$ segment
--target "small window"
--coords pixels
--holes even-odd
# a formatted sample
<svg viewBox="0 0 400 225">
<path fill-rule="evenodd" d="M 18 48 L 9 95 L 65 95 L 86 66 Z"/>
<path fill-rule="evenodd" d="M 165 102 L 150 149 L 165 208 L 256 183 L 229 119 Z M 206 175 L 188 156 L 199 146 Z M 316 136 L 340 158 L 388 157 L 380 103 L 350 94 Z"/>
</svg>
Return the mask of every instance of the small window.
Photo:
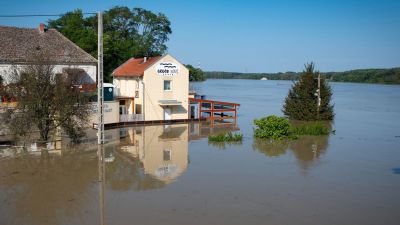
<svg viewBox="0 0 400 225">
<path fill-rule="evenodd" d="M 165 149 L 163 152 L 163 160 L 166 161 L 170 161 L 171 159 L 171 150 L 169 149 Z"/>
<path fill-rule="evenodd" d="M 171 81 L 169 80 L 164 80 L 164 91 L 171 91 Z"/>
<path fill-rule="evenodd" d="M 135 114 L 136 113 L 137 114 L 141 114 L 142 113 L 142 109 L 141 104 L 136 104 L 135 108 L 136 110 Z"/>
</svg>

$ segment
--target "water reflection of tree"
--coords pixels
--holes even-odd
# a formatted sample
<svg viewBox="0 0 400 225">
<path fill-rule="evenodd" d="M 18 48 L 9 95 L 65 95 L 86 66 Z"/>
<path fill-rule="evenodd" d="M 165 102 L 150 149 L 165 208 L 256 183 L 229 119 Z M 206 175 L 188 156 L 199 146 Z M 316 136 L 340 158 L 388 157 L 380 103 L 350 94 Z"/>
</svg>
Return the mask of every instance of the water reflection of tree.
<svg viewBox="0 0 400 225">
<path fill-rule="evenodd" d="M 226 146 L 238 146 L 242 145 L 242 141 L 232 142 L 222 142 L 208 141 L 208 144 L 215 147 L 216 148 L 220 150 L 224 150 L 228 147 Z"/>
<path fill-rule="evenodd" d="M 95 194 L 91 189 L 97 182 L 97 159 L 96 154 L 74 154 L 52 155 L 43 153 L 39 156 L 26 154 L 16 158 L 6 159 L 2 159 L 0 163 L 1 179 L 0 185 L 1 191 L 0 201 L 4 202 L 8 202 L 9 205 L 3 205 L 6 210 L 11 210 L 5 215 L 1 214 L 2 220 L 7 224 L 59 224 L 63 221 L 73 218 L 83 219 L 87 217 L 85 213 L 92 208 L 97 205 L 97 199 Z"/>
<path fill-rule="evenodd" d="M 324 136 L 301 136 L 299 139 L 291 141 L 273 141 L 261 139 L 254 139 L 253 145 L 253 149 L 258 151 L 264 154 L 269 157 L 275 157 L 284 155 L 290 151 L 296 158 L 301 168 L 306 170 L 315 162 L 325 153 L 329 143 L 328 144 L 329 135 Z"/>
<path fill-rule="evenodd" d="M 274 157 L 286 154 L 286 152 L 289 147 L 289 141 L 285 140 L 268 140 L 256 138 L 255 137 L 252 147 L 256 150 L 264 154 L 269 157 Z"/>
<path fill-rule="evenodd" d="M 303 169 L 308 169 L 312 164 L 314 162 L 317 160 L 325 153 L 328 146 L 328 140 L 329 136 L 304 136 L 299 139 L 291 143 L 290 148 L 292 149 L 293 153 L 298 160 L 299 165 Z"/>
</svg>

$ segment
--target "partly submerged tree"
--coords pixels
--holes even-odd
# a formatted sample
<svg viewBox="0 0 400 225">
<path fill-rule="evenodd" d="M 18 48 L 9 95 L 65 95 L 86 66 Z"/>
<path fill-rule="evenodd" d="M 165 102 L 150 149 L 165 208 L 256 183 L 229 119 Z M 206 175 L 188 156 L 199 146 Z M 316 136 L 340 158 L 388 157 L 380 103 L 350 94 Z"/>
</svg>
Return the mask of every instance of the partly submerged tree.
<svg viewBox="0 0 400 225">
<path fill-rule="evenodd" d="M 334 117 L 333 106 L 330 101 L 332 93 L 329 85 L 326 81 L 322 75 L 320 81 L 320 95 L 321 99 L 320 106 L 318 106 L 318 73 L 320 72 L 314 70 L 314 63 L 309 63 L 305 65 L 305 69 L 300 76 L 298 81 L 293 85 L 286 98 L 283 108 L 283 112 L 289 119 L 298 120 L 305 120 L 309 121 L 314 120 L 332 120 Z"/>
<path fill-rule="evenodd" d="M 189 70 L 189 81 L 205 81 L 206 79 L 204 72 L 199 68 L 196 68 L 189 64 L 184 66 Z"/>
<path fill-rule="evenodd" d="M 24 135 L 33 130 L 38 129 L 42 141 L 47 141 L 51 132 L 58 128 L 63 129 L 70 137 L 74 141 L 78 141 L 80 137 L 84 136 L 83 128 L 87 123 L 90 112 L 90 105 L 88 104 L 88 97 L 81 94 L 76 86 L 82 78 L 80 71 L 69 70 L 69 74 L 55 74 L 54 67 L 49 62 L 49 58 L 45 55 L 38 55 L 33 57 L 34 61 L 30 64 L 22 67 L 15 67 L 8 75 L 11 84 L 7 86 L 6 91 L 8 95 L 13 97 L 17 102 L 16 107 L 9 110 L 7 119 L 11 131 L 19 135 Z"/>
<path fill-rule="evenodd" d="M 131 57 L 148 57 L 157 56 L 165 53 L 167 48 L 166 44 L 172 31 L 170 21 L 164 14 L 160 13 L 156 14 L 148 10 L 137 8 L 129 9 L 128 7 L 116 6 L 105 12 L 103 17 L 104 33 L 104 75 L 107 82 L 111 81 L 111 75 L 112 71 Z M 78 9 L 67 13 L 58 19 L 48 21 L 49 28 L 55 28 L 72 41 L 84 50 L 97 58 L 97 16 L 84 17 L 82 10 Z"/>
</svg>

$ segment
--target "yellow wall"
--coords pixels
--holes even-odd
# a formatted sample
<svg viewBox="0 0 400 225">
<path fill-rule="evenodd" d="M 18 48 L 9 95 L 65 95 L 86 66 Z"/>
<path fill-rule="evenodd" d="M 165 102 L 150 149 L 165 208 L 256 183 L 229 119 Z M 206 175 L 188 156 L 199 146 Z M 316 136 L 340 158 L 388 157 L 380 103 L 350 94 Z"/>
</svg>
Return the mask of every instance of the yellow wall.
<svg viewBox="0 0 400 225">
<path fill-rule="evenodd" d="M 145 71 L 144 78 L 144 87 L 145 93 L 144 102 L 145 108 L 144 112 L 146 121 L 153 120 L 164 120 L 164 109 L 159 105 L 159 100 L 176 100 L 183 103 L 181 106 L 169 106 L 172 110 L 172 114 L 171 119 L 188 119 L 188 103 L 189 81 L 189 72 L 187 68 L 173 57 L 169 55 L 165 55 L 156 63 L 150 67 Z M 162 62 L 170 62 L 179 65 L 179 74 L 172 76 L 162 76 L 157 74 L 156 67 Z M 164 91 L 164 80 L 172 80 L 172 91 Z"/>
<path fill-rule="evenodd" d="M 135 97 L 134 101 L 135 106 L 132 107 L 131 103 L 133 103 L 129 100 L 126 100 L 127 114 L 135 114 L 136 107 L 136 104 L 142 104 L 143 95 L 141 78 L 125 77 L 116 77 L 114 78 L 113 79 L 113 84 L 115 87 L 115 94 L 116 96 L 129 97 Z M 138 91 L 138 98 L 136 98 L 135 95 L 135 91 Z"/>
<path fill-rule="evenodd" d="M 174 179 L 187 169 L 188 161 L 188 124 L 179 124 L 181 125 L 151 126 L 144 127 L 144 132 L 145 136 L 144 141 L 144 156 L 142 160 L 144 166 L 145 172 L 161 180 L 167 180 Z M 165 149 L 171 151 L 171 156 L 170 160 L 164 161 L 164 153 Z"/>
<path fill-rule="evenodd" d="M 120 145 L 123 152 L 129 153 L 132 157 L 139 158 L 143 165 L 145 173 L 165 182 L 173 181 L 187 169 L 188 163 L 188 124 L 177 124 L 173 125 L 144 126 L 140 128 L 142 132 L 132 131 L 136 128 L 129 128 L 127 139 L 124 139 Z M 164 151 L 170 151 L 170 157 L 167 161 L 164 157 Z"/>
</svg>

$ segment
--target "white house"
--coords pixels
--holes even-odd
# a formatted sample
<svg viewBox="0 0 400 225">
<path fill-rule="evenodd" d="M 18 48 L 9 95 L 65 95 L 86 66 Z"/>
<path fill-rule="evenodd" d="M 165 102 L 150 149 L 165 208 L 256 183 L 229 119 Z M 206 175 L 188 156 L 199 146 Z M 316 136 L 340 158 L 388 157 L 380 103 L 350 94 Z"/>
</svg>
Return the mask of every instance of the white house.
<svg viewBox="0 0 400 225">
<path fill-rule="evenodd" d="M 38 28 L 22 28 L 16 27 L 0 26 L 0 74 L 3 78 L 6 84 L 10 82 L 8 75 L 12 67 L 20 68 L 33 62 L 32 57 L 41 53 L 49 57 L 54 68 L 56 74 L 68 73 L 69 70 L 74 70 L 82 74 L 83 79 L 81 83 L 95 83 L 97 75 L 97 60 L 79 47 L 56 30 L 54 29 L 46 29 L 44 24 L 40 24 Z"/>
</svg>

